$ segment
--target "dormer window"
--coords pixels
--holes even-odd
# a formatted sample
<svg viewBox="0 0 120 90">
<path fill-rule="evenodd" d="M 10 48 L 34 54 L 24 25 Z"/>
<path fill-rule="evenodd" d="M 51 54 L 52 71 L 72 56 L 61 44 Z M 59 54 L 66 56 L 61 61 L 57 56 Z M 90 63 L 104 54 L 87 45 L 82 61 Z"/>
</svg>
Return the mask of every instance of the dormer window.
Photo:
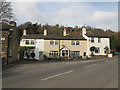
<svg viewBox="0 0 120 90">
<path fill-rule="evenodd" d="M 94 38 L 92 36 L 91 41 L 93 44 L 94 42 Z"/>
</svg>

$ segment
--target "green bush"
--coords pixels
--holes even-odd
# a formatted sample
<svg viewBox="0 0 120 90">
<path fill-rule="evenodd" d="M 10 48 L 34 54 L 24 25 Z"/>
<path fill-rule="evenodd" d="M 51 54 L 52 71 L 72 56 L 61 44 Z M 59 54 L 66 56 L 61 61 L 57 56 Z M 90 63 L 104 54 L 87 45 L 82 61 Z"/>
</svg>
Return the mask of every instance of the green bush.
<svg viewBox="0 0 120 90">
<path fill-rule="evenodd" d="M 93 52 L 92 51 L 91 56 L 95 56 Z"/>
</svg>

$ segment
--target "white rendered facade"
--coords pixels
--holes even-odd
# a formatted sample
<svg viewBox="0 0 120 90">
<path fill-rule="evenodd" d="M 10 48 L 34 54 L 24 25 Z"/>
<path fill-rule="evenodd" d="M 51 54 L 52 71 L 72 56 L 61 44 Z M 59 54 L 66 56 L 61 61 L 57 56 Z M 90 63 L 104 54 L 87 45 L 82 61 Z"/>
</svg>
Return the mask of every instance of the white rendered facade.
<svg viewBox="0 0 120 90">
<path fill-rule="evenodd" d="M 20 46 L 30 46 L 35 47 L 35 49 L 31 49 L 29 52 L 29 53 L 34 52 L 35 54 L 35 59 L 40 60 L 40 58 L 39 53 L 42 52 L 44 52 L 44 39 L 22 39 L 20 42 Z M 24 54 L 24 58 L 28 58 L 25 56 Z M 29 43 L 26 42 L 30 41 L 29 42 Z M 31 56 L 30 59 L 32 59 Z M 41 53 L 43 54 L 45 53 Z"/>
<path fill-rule="evenodd" d="M 86 28 L 82 28 L 82 34 L 85 39 L 87 39 L 87 55 L 90 56 L 91 54 L 90 48 L 94 46 L 95 47 L 99 50 L 97 51 L 98 52 L 94 51 L 94 55 L 106 55 L 105 51 L 104 50 L 104 49 L 106 46 L 110 49 L 110 39 L 106 37 L 99 37 L 95 36 L 97 37 L 91 37 L 93 36 L 89 37 L 87 36 L 86 33 Z M 93 41 L 95 42 L 92 42 Z M 110 51 L 111 50 L 109 50 L 109 51 Z"/>
</svg>

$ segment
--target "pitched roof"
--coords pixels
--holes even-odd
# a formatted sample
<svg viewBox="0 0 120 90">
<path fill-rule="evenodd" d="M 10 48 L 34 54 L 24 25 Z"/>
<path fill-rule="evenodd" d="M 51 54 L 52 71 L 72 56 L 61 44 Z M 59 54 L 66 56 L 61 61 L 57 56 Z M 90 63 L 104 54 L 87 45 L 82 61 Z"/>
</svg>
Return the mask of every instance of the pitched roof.
<svg viewBox="0 0 120 90">
<path fill-rule="evenodd" d="M 71 36 L 67 35 L 69 36 L 56 35 L 49 35 L 45 36 L 41 34 L 29 34 L 21 37 L 23 38 L 21 39 L 42 39 L 51 40 L 49 39 L 58 40 L 87 40 L 82 36 Z"/>
<path fill-rule="evenodd" d="M 103 31 L 87 31 L 86 34 L 86 36 L 91 37 L 96 37 L 105 38 L 109 38 L 109 36 Z"/>
</svg>

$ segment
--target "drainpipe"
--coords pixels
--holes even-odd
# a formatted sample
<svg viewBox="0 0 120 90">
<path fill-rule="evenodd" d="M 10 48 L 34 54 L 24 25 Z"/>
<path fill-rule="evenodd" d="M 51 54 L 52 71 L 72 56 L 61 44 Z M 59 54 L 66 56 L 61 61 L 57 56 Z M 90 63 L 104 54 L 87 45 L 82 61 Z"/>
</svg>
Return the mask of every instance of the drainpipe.
<svg viewBox="0 0 120 90">
<path fill-rule="evenodd" d="M 8 35 L 7 40 L 8 38 L 7 43 L 7 66 L 9 63 L 8 64 L 9 52 L 9 41 L 10 33 L 8 31 Z"/>
<path fill-rule="evenodd" d="M 60 39 L 59 41 L 59 59 L 60 57 Z"/>
</svg>

